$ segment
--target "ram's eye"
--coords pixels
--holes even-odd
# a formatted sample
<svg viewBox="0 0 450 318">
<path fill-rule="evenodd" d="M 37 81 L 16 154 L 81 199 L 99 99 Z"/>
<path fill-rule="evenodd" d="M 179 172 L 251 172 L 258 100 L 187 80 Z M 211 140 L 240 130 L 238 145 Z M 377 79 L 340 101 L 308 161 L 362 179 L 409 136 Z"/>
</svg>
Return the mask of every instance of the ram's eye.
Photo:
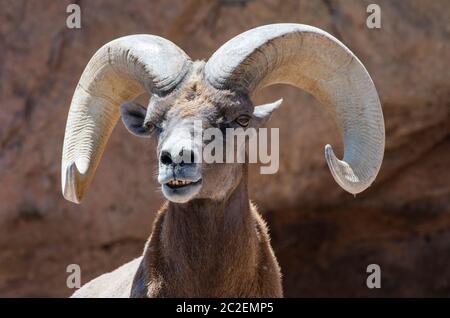
<svg viewBox="0 0 450 318">
<path fill-rule="evenodd" d="M 149 133 L 153 132 L 156 127 L 152 122 L 146 122 L 144 125 L 144 126 L 148 133 Z"/>
<path fill-rule="evenodd" d="M 243 127 L 247 127 L 249 124 L 251 117 L 247 115 L 242 115 L 240 116 L 235 120 L 239 125 Z"/>
</svg>

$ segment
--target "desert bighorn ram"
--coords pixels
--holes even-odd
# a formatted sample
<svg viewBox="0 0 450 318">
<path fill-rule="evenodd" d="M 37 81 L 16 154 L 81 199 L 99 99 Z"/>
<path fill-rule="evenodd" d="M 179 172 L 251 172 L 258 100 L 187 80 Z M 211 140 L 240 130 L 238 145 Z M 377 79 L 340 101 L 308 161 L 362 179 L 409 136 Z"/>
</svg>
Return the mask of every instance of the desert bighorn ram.
<svg viewBox="0 0 450 318">
<path fill-rule="evenodd" d="M 91 181 L 113 128 L 121 115 L 125 126 L 135 135 L 157 138 L 158 144 L 159 173 L 158 180 L 168 201 L 157 214 L 152 233 L 141 257 L 89 282 L 73 295 L 82 297 L 282 297 L 280 268 L 274 255 L 265 223 L 249 200 L 247 188 L 248 164 L 200 163 L 196 160 L 204 144 L 190 143 L 194 120 L 201 121 L 204 127 L 258 127 L 263 125 L 280 102 L 254 107 L 249 96 L 258 89 L 277 83 L 291 84 L 310 93 L 334 114 L 344 140 L 344 160 L 337 159 L 330 145 L 325 146 L 325 157 L 334 179 L 344 189 L 353 194 L 363 191 L 374 181 L 383 159 L 385 136 L 383 115 L 376 89 L 364 66 L 350 50 L 328 33 L 310 26 L 298 24 L 272 24 L 252 29 L 233 38 L 217 50 L 207 62 L 190 60 L 183 51 L 170 41 L 154 35 L 135 35 L 123 37 L 108 43 L 98 50 L 86 67 L 75 91 L 68 116 L 62 156 L 62 188 L 65 199 L 80 203 Z M 147 109 L 131 101 L 146 90 L 152 95 Z M 184 162 L 186 155 L 194 160 Z"/>
</svg>

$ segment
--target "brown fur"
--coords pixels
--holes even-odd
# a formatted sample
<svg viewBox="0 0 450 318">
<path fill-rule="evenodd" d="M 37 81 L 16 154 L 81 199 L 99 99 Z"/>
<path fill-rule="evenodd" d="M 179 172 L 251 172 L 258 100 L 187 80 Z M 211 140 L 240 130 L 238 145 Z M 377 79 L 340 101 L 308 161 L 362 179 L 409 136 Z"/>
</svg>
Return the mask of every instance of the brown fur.
<svg viewBox="0 0 450 318">
<path fill-rule="evenodd" d="M 153 226 L 153 232 L 145 248 L 143 257 L 133 283 L 131 297 L 282 297 L 281 278 L 280 269 L 273 253 L 266 225 L 255 206 L 248 201 L 246 180 L 243 180 L 226 201 L 220 203 L 207 200 L 194 200 L 183 206 L 166 203 L 159 212 Z"/>
<path fill-rule="evenodd" d="M 175 92 L 170 98 L 176 98 L 171 106 L 173 112 L 178 112 L 180 114 L 180 118 L 194 117 L 203 114 L 210 114 L 222 109 L 222 108 L 233 109 L 233 108 L 242 109 L 243 105 L 250 106 L 251 102 L 247 95 L 229 90 L 220 90 L 216 89 L 207 83 L 204 79 L 203 69 L 204 65 L 204 61 L 196 61 L 193 66 L 193 69 L 187 79 L 180 86 L 178 92 Z"/>
</svg>

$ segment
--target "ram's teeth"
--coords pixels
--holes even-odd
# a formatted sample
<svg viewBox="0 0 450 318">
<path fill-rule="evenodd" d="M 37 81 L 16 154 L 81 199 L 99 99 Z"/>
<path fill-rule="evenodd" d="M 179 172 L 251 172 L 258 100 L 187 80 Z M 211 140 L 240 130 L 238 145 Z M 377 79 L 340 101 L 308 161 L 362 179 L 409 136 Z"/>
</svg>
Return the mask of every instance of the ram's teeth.
<svg viewBox="0 0 450 318">
<path fill-rule="evenodd" d="M 174 186 L 182 186 L 191 184 L 193 182 L 186 180 L 172 180 L 168 182 L 169 185 Z"/>
</svg>

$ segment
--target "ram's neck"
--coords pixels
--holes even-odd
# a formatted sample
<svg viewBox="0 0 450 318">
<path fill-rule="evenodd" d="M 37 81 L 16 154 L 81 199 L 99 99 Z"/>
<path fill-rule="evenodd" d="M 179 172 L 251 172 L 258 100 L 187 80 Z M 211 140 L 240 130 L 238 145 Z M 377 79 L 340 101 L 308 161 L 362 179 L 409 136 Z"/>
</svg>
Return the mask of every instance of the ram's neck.
<svg viewBox="0 0 450 318">
<path fill-rule="evenodd" d="M 166 276 L 164 280 L 169 285 L 173 282 L 174 286 L 166 286 L 169 296 L 201 295 L 222 296 L 230 295 L 231 292 L 238 293 L 240 288 L 247 283 L 250 284 L 255 275 L 258 251 L 255 225 L 255 221 L 250 210 L 247 189 L 247 178 L 245 177 L 227 199 L 221 202 L 209 200 L 194 200 L 189 203 L 181 205 L 170 203 L 162 221 L 159 242 L 160 258 L 164 260 L 160 274 Z M 238 294 L 231 294 L 231 296 L 238 296 Z"/>
</svg>

